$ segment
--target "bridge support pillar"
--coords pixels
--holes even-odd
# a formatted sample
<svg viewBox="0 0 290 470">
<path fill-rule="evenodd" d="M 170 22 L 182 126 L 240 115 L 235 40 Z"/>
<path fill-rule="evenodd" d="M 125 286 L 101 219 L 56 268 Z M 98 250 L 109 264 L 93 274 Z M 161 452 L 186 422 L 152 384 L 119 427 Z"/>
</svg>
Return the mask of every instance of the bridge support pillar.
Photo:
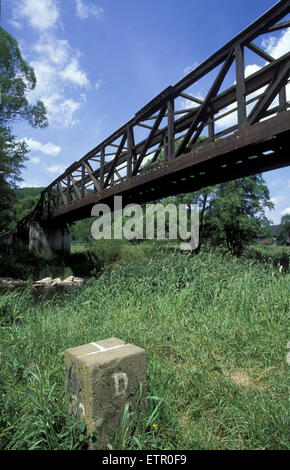
<svg viewBox="0 0 290 470">
<path fill-rule="evenodd" d="M 71 233 L 70 226 L 67 224 L 63 226 L 57 227 L 42 227 L 38 222 L 34 222 L 30 224 L 29 233 L 29 250 L 33 251 L 36 253 L 48 253 L 46 254 L 55 253 L 70 254 L 71 237 Z"/>
</svg>

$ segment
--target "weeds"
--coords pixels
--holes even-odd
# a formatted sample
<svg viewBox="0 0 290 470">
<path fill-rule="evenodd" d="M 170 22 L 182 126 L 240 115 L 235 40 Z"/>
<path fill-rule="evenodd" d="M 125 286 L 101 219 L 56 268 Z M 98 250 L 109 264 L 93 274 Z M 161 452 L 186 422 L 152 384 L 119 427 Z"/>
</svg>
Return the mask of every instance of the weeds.
<svg viewBox="0 0 290 470">
<path fill-rule="evenodd" d="M 246 251 L 245 255 L 250 258 L 254 259 L 269 266 L 280 269 L 280 272 L 288 272 L 290 265 L 290 247 L 282 246 L 277 247 L 273 246 L 250 246 Z"/>
<path fill-rule="evenodd" d="M 281 275 L 277 269 L 245 258 L 237 259 L 218 251 L 201 251 L 196 257 L 161 247 L 156 251 L 153 245 L 144 243 L 127 246 L 123 245 L 121 254 L 112 246 L 102 255 L 105 244 L 92 251 L 105 266 L 99 277 L 67 297 L 65 303 L 47 299 L 32 304 L 29 289 L 21 295 L 17 291 L 0 296 L 1 325 L 0 378 L 0 449 L 85 449 L 90 445 L 83 423 L 72 423 L 67 412 L 67 400 L 64 385 L 64 351 L 69 348 L 114 336 L 145 349 L 147 356 L 147 394 L 143 394 L 145 405 L 137 416 L 127 406 L 118 431 L 111 439 L 109 449 L 289 449 L 287 430 L 288 400 L 287 375 L 287 342 L 286 320 L 289 313 L 289 273 Z M 104 259 L 110 260 L 109 270 Z"/>
</svg>

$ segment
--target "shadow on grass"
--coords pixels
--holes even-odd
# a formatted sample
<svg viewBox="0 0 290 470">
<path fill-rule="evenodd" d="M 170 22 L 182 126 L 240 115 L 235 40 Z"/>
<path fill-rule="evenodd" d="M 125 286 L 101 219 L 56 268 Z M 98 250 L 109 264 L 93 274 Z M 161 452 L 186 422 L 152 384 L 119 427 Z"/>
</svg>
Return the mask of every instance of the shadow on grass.
<svg viewBox="0 0 290 470">
<path fill-rule="evenodd" d="M 36 281 L 45 277 L 60 278 L 64 278 L 72 275 L 78 277 L 99 277 L 105 264 L 93 253 L 75 253 L 67 256 L 55 255 L 37 255 L 25 249 L 11 251 L 5 250 L 0 250 L 0 277 Z"/>
</svg>

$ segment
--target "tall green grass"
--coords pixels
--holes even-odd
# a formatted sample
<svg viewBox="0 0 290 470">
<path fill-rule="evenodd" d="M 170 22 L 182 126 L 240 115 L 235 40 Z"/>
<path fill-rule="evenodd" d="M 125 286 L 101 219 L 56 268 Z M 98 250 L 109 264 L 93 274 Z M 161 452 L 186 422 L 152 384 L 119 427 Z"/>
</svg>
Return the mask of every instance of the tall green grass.
<svg viewBox="0 0 290 470">
<path fill-rule="evenodd" d="M 1 337 L 0 448 L 5 449 L 70 449 L 87 448 L 88 439 L 81 423 L 72 423 L 67 414 L 66 392 L 64 386 L 64 352 L 68 348 L 114 336 L 144 348 L 147 354 L 148 392 L 137 425 L 127 428 L 126 423 L 133 422 L 130 410 L 126 410 L 120 428 L 110 441 L 110 449 L 289 449 L 287 430 L 288 399 L 287 378 L 287 316 L 289 312 L 289 275 L 247 259 L 238 259 L 217 251 L 202 252 L 195 256 L 153 248 L 151 244 L 123 246 L 123 254 L 105 253 L 105 243 L 97 255 L 111 260 L 110 269 L 105 269 L 99 278 L 91 281 L 84 289 L 72 291 L 64 302 L 61 298 L 31 303 L 30 292 L 13 292 L 2 296 L 0 306 Z"/>
</svg>

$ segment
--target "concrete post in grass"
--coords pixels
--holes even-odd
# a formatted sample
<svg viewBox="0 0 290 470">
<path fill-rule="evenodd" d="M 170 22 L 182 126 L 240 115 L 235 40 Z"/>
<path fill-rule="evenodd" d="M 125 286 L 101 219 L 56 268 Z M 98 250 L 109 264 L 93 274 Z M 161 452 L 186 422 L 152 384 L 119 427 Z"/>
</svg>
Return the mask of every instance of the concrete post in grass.
<svg viewBox="0 0 290 470">
<path fill-rule="evenodd" d="M 66 371 L 66 385 L 69 401 L 69 412 L 72 417 L 86 423 L 88 433 L 98 433 L 97 448 L 105 448 L 110 439 L 120 424 L 126 403 L 130 403 L 130 409 L 134 410 L 137 392 L 141 381 L 144 390 L 146 383 L 146 359 L 144 350 L 131 344 L 127 344 L 118 338 L 112 338 L 95 342 L 67 350 L 65 355 Z"/>
</svg>

